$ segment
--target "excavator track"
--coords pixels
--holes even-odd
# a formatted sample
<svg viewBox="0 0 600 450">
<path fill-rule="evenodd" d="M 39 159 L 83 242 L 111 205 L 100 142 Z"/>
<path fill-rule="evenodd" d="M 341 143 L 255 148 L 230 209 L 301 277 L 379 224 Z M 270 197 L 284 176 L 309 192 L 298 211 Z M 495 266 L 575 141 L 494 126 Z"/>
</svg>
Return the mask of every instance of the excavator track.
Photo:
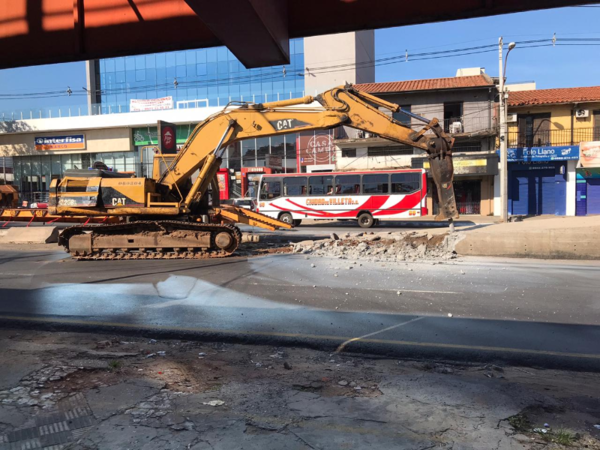
<svg viewBox="0 0 600 450">
<path fill-rule="evenodd" d="M 131 223 L 98 225 L 83 225 L 66 228 L 60 233 L 58 242 L 75 260 L 103 260 L 166 259 L 201 259 L 226 257 L 233 254 L 242 241 L 242 233 L 235 225 L 225 224 L 195 223 L 179 221 L 139 221 Z"/>
</svg>

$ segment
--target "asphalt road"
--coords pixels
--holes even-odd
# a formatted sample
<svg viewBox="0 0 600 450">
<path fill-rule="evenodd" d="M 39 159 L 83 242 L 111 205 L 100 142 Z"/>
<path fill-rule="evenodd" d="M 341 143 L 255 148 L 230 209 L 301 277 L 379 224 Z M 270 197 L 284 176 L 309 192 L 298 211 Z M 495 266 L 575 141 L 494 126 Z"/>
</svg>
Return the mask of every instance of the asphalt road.
<svg viewBox="0 0 600 450">
<path fill-rule="evenodd" d="M 600 264 L 525 260 L 467 259 L 439 264 L 426 263 L 390 264 L 305 257 L 301 255 L 276 255 L 252 258 L 238 257 L 206 261 L 73 261 L 53 246 L 6 246 L 0 250 L 0 320 L 4 326 L 32 325 L 54 329 L 87 329 L 137 333 L 141 331 L 148 335 L 198 338 L 276 344 L 304 345 L 348 352 L 359 351 L 413 358 L 436 358 L 474 362 L 489 361 L 592 370 L 600 370 L 600 297 L 599 291 Z"/>
</svg>

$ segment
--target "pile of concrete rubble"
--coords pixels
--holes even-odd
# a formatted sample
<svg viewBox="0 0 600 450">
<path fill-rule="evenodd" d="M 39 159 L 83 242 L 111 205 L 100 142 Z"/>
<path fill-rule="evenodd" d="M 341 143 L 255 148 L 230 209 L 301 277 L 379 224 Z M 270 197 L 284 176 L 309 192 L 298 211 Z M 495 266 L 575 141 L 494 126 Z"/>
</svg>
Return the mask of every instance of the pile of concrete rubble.
<svg viewBox="0 0 600 450">
<path fill-rule="evenodd" d="M 431 260 L 446 260 L 456 258 L 455 244 L 464 237 L 463 233 L 449 233 L 445 232 L 435 234 L 419 231 L 409 232 L 381 232 L 377 233 L 371 232 L 347 233 L 341 238 L 333 232 L 328 239 L 302 241 L 293 245 L 293 252 L 317 256 L 336 257 L 342 259 L 354 259 L 366 261 L 408 261 Z"/>
</svg>

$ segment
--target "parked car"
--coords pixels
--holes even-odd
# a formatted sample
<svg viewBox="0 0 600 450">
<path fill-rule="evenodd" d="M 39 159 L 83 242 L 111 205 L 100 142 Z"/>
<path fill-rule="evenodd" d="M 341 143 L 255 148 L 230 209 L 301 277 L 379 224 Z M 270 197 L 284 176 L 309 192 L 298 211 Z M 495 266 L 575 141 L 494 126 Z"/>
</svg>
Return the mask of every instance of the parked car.
<svg viewBox="0 0 600 450">
<path fill-rule="evenodd" d="M 255 199 L 247 197 L 243 198 L 233 199 L 233 205 L 242 208 L 248 209 L 254 211 L 256 210 L 256 204 Z"/>
</svg>

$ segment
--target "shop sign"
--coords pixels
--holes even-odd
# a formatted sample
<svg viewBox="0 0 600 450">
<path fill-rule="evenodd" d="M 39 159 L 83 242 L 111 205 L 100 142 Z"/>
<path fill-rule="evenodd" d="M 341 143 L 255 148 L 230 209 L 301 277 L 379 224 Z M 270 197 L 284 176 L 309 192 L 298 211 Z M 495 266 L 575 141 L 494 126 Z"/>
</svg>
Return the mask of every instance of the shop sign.
<svg viewBox="0 0 600 450">
<path fill-rule="evenodd" d="M 85 134 L 79 134 L 77 135 L 51 136 L 37 137 L 34 138 L 35 145 L 35 149 L 39 151 L 48 150 L 82 150 L 86 149 Z"/>
<path fill-rule="evenodd" d="M 274 169 L 281 169 L 282 167 L 282 158 L 279 156 L 268 154 L 270 155 L 266 155 L 265 162 L 266 167 L 268 167 Z"/>
<path fill-rule="evenodd" d="M 600 167 L 600 141 L 595 141 L 591 142 L 581 142 L 580 147 L 579 163 L 580 167 Z"/>
<path fill-rule="evenodd" d="M 158 132 L 157 127 L 146 127 L 142 128 L 133 128 L 133 138 L 135 146 L 158 145 Z M 186 141 L 189 135 L 194 128 L 194 125 L 190 124 L 191 125 L 178 125 L 176 128 L 176 140 L 177 144 L 184 144 Z"/>
<path fill-rule="evenodd" d="M 158 130 L 160 137 L 159 148 L 162 154 L 173 154 L 177 153 L 176 132 L 176 125 L 162 121 L 158 121 Z"/>
<path fill-rule="evenodd" d="M 130 112 L 152 111 L 161 110 L 166 110 L 173 109 L 173 96 L 160 98 L 152 99 L 130 99 Z"/>
<path fill-rule="evenodd" d="M 454 175 L 497 175 L 497 159 L 495 155 L 491 158 L 487 157 L 469 158 L 454 157 L 453 159 Z M 430 171 L 430 163 L 428 159 L 424 158 L 413 158 L 411 164 L 412 168 L 423 168 Z"/>
<path fill-rule="evenodd" d="M 600 168 L 583 168 L 581 169 L 577 169 L 576 172 L 576 178 L 579 180 L 592 178 L 596 179 L 600 179 Z"/>
<path fill-rule="evenodd" d="M 310 132 L 300 133 L 297 139 L 297 152 L 301 166 L 310 165 L 314 165 L 331 164 L 335 161 L 336 147 L 334 143 L 333 134 L 327 130 L 322 132 Z"/>
<path fill-rule="evenodd" d="M 559 146 L 537 147 L 510 148 L 507 150 L 508 156 L 507 162 L 530 161 L 550 161 L 571 160 L 575 160 L 579 159 L 579 145 L 573 146 Z"/>
<path fill-rule="evenodd" d="M 546 161 L 522 161 L 516 163 L 509 166 L 509 171 L 514 170 L 555 170 L 556 168 L 555 164 L 550 164 Z"/>
</svg>

